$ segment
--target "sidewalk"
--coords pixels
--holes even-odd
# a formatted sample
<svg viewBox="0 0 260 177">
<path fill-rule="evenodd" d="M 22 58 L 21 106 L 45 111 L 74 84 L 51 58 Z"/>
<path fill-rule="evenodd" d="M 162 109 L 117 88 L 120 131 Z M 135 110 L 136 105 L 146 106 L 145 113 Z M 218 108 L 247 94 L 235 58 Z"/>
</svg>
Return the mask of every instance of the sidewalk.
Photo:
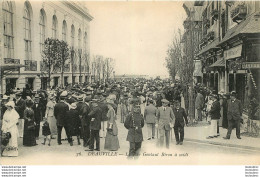
<svg viewBox="0 0 260 177">
<path fill-rule="evenodd" d="M 232 147 L 241 148 L 251 150 L 260 151 L 260 139 L 258 138 L 243 136 L 242 134 L 241 138 L 243 139 L 237 139 L 235 129 L 233 129 L 230 139 L 228 140 L 223 139 L 224 136 L 225 138 L 227 131 L 228 130 L 221 127 L 220 128 L 220 136 L 216 138 L 208 139 L 205 138 L 208 136 L 209 126 L 200 126 L 196 127 L 185 127 L 185 138 L 183 138 L 187 141 L 191 141 L 201 143 L 206 143 L 210 144 L 217 145 Z"/>
</svg>

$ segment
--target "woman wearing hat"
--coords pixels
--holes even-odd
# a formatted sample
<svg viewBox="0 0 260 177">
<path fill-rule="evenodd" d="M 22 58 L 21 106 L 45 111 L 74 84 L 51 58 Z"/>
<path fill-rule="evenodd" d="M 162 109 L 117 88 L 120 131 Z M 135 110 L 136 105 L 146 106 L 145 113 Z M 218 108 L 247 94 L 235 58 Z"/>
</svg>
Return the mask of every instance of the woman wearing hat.
<svg viewBox="0 0 260 177">
<path fill-rule="evenodd" d="M 54 116 L 54 108 L 56 103 L 55 98 L 53 95 L 50 95 L 49 98 L 49 100 L 46 107 L 45 117 L 46 117 L 50 127 L 51 133 L 51 137 L 53 140 L 55 134 L 56 135 L 57 135 L 57 131 L 56 120 Z"/>
<path fill-rule="evenodd" d="M 10 137 L 9 142 L 5 148 L 2 155 L 5 156 L 18 156 L 18 135 L 18 129 L 16 124 L 18 123 L 19 115 L 15 110 L 15 108 L 14 110 L 15 104 L 12 100 L 5 105 L 7 108 L 7 109 L 4 114 L 3 117 L 2 129 L 3 133 L 7 133 L 8 131 L 11 135 L 11 139 Z"/>
<path fill-rule="evenodd" d="M 70 109 L 67 114 L 65 123 L 66 124 L 69 126 L 70 131 L 70 135 L 71 137 L 73 136 L 77 136 L 78 144 L 78 145 L 82 144 L 80 142 L 80 136 L 81 132 L 80 129 L 81 125 L 81 121 L 80 119 L 78 110 L 76 109 L 77 107 L 76 103 L 72 103 Z"/>
<path fill-rule="evenodd" d="M 115 107 L 116 107 L 113 103 L 109 103 L 107 104 L 109 111 L 108 109 L 107 116 L 108 120 L 107 127 L 107 132 L 105 140 L 105 144 L 104 149 L 111 151 L 116 151 L 118 150 L 120 146 L 119 145 L 119 141 L 117 136 L 118 134 L 118 130 L 117 125 L 115 119 L 116 121 L 116 114 L 114 108 Z"/>
<path fill-rule="evenodd" d="M 32 100 L 26 100 L 26 108 L 24 112 L 24 120 L 25 120 L 24 124 L 24 128 L 23 145 L 26 146 L 34 146 L 38 144 L 36 144 L 35 129 L 35 125 L 34 112 L 32 108 L 33 104 L 34 104 Z"/>
</svg>

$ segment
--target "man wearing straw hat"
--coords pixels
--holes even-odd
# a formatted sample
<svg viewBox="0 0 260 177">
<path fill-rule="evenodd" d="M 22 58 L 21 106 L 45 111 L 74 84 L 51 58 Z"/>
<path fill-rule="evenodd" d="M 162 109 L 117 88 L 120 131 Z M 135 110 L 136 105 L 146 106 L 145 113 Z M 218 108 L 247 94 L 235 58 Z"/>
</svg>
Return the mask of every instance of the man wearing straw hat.
<svg viewBox="0 0 260 177">
<path fill-rule="evenodd" d="M 156 127 L 158 127 L 160 138 L 160 146 L 162 147 L 164 143 L 164 136 L 166 140 L 166 148 L 169 148 L 169 141 L 170 131 L 174 124 L 175 118 L 173 111 L 169 106 L 168 108 L 169 101 L 165 99 L 162 99 L 162 106 L 158 108 L 158 113 L 157 117 L 158 119 L 156 122 Z"/>
</svg>

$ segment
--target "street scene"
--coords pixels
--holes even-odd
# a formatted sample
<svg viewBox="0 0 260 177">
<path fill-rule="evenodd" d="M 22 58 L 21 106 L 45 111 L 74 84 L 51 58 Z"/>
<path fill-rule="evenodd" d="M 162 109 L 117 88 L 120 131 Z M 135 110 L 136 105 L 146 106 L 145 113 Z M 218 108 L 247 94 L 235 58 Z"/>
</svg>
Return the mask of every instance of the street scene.
<svg viewBox="0 0 260 177">
<path fill-rule="evenodd" d="M 260 41 L 260 1 L 213 1 L 137 2 L 33 1 L 4 1 L 0 3 L 1 34 L 0 42 L 1 98 L 1 165 L 113 165 L 133 164 L 152 165 L 259 165 L 260 143 L 260 107 L 259 103 Z"/>
</svg>

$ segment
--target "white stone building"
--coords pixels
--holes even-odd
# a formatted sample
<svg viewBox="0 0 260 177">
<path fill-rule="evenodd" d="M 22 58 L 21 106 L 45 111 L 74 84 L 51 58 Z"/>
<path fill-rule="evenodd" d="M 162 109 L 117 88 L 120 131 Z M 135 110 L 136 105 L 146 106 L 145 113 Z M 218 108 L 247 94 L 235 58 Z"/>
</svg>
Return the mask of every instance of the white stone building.
<svg viewBox="0 0 260 177">
<path fill-rule="evenodd" d="M 77 54 L 75 58 L 76 65 L 72 74 L 72 63 L 68 64 L 68 69 L 64 74 L 64 83 L 71 83 L 73 79 L 76 83 L 88 81 L 89 77 L 89 73 L 87 65 L 89 58 L 84 56 L 90 56 L 90 22 L 93 18 L 89 13 L 83 2 L 63 1 L 9 1 L 3 0 L 0 4 L 0 63 L 1 65 L 14 63 L 26 65 L 26 66 L 5 76 L 2 80 L 2 93 L 5 93 L 6 89 L 10 87 L 23 89 L 27 83 L 35 90 L 42 88 L 46 90 L 47 84 L 47 75 L 43 73 L 41 67 L 43 43 L 46 38 L 54 38 L 66 41 L 70 48 L 74 48 Z M 53 73 L 51 81 L 51 86 L 60 85 L 61 82 L 60 73 Z M 78 51 L 82 53 L 81 62 L 79 62 Z"/>
</svg>

